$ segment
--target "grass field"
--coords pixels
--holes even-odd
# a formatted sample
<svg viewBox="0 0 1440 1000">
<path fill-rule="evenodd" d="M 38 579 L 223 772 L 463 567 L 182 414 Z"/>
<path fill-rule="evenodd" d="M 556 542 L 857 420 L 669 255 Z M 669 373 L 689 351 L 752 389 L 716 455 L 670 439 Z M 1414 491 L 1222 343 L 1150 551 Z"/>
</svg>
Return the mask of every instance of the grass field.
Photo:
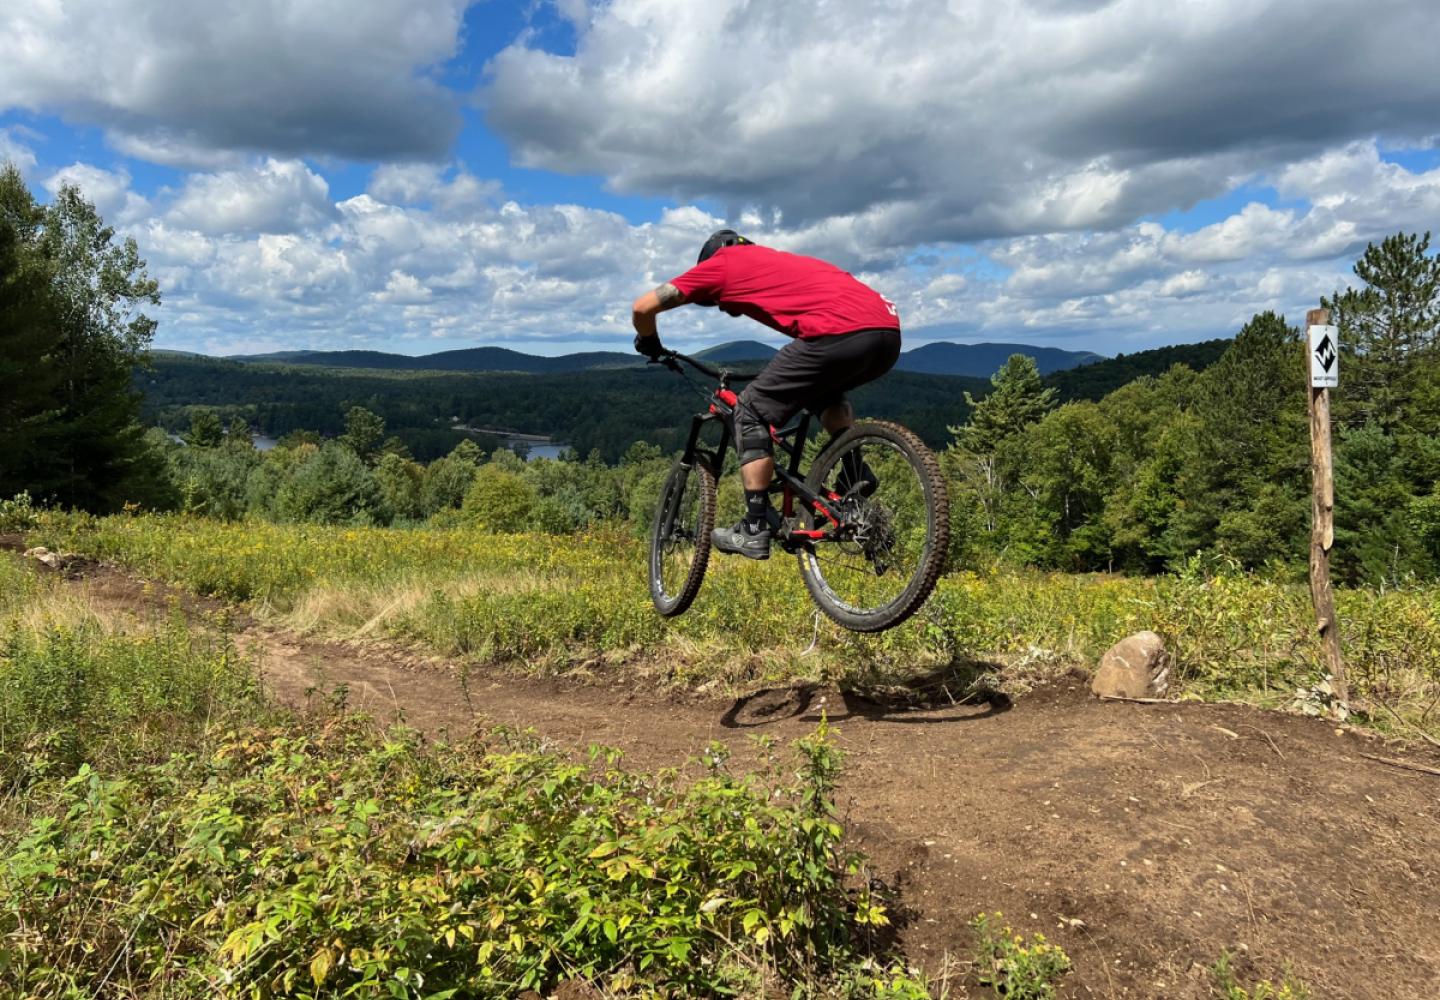
<svg viewBox="0 0 1440 1000">
<path fill-rule="evenodd" d="M 205 594 L 247 603 L 296 627 L 344 637 L 386 635 L 410 640 L 443 655 L 522 664 L 533 671 L 615 667 L 661 673 L 672 682 L 741 684 L 804 677 L 879 684 L 977 659 L 998 665 L 987 682 L 1015 686 L 1059 668 L 1092 665 L 1109 644 L 1146 627 L 1166 638 L 1183 691 L 1199 697 L 1240 697 L 1275 706 L 1323 680 L 1307 588 L 1243 573 L 1200 570 L 1153 578 L 1012 571 L 950 574 L 915 620 L 879 636 L 854 635 L 817 616 L 792 562 L 783 558 L 760 564 L 715 558 L 696 605 L 681 618 L 666 621 L 652 612 L 644 583 L 644 544 L 622 530 L 572 536 L 486 534 L 470 530 L 353 529 L 218 522 L 175 516 L 88 518 L 49 514 L 33 537 L 44 544 L 107 559 Z M 1440 697 L 1440 586 L 1384 591 L 1340 590 L 1336 596 L 1354 692 L 1374 703 L 1376 725 L 1393 722 L 1381 701 L 1417 726 L 1436 729 L 1435 703 Z"/>
</svg>

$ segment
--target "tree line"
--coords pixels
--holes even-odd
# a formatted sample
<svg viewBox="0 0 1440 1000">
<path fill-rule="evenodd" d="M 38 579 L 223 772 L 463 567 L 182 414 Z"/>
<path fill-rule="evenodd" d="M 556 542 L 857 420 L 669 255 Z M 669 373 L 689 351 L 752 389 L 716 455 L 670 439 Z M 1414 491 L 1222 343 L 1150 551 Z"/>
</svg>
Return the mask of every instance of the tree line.
<svg viewBox="0 0 1440 1000">
<path fill-rule="evenodd" d="M 1160 571 L 1204 552 L 1250 567 L 1300 568 L 1309 531 L 1308 356 L 1302 333 L 1271 311 L 1249 321 L 1215 364 L 1201 372 L 1179 365 L 1159 377 L 1141 377 L 1097 400 L 1057 404 L 1054 389 L 1043 387 L 1029 359 L 1015 356 L 992 378 L 993 391 L 981 398 L 945 453 L 966 560 L 996 559 L 1076 570 Z M 1336 426 L 1336 569 L 1342 581 L 1388 583 L 1435 576 L 1440 566 L 1440 263 L 1429 252 L 1430 236 L 1401 233 L 1369 246 L 1353 269 L 1360 284 L 1323 299 L 1341 333 L 1341 384 L 1333 395 Z"/>
</svg>

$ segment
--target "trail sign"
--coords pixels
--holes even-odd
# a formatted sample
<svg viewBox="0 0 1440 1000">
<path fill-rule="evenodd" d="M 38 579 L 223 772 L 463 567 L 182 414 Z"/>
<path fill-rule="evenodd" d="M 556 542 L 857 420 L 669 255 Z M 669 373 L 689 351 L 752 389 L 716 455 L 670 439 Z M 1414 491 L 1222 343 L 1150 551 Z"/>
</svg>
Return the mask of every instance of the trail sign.
<svg viewBox="0 0 1440 1000">
<path fill-rule="evenodd" d="M 1310 363 L 1310 388 L 1338 388 L 1338 327 L 1330 325 L 1308 325 L 1308 332 Z"/>
</svg>

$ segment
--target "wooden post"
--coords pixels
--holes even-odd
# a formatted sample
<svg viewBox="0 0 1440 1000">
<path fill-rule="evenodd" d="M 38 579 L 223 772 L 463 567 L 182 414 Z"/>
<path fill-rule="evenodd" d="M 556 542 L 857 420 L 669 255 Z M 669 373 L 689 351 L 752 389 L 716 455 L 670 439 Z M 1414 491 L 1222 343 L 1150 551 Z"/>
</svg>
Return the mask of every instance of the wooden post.
<svg viewBox="0 0 1440 1000">
<path fill-rule="evenodd" d="M 1334 695 L 1342 706 L 1348 706 L 1349 698 L 1348 684 L 1342 657 L 1329 566 L 1329 555 L 1334 542 L 1334 489 L 1329 388 L 1313 386 L 1309 326 L 1329 326 L 1329 310 L 1315 309 L 1307 312 L 1306 321 L 1307 378 L 1312 467 L 1312 526 L 1309 565 L 1309 582 L 1326 666 L 1331 678 Z"/>
</svg>

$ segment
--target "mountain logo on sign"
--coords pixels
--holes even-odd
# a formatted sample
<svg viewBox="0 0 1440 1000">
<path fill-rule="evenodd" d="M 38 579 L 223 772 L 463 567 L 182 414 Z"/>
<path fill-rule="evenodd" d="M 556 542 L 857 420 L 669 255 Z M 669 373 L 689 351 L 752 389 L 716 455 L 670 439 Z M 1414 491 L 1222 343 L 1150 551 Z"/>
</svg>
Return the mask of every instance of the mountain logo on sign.
<svg viewBox="0 0 1440 1000">
<path fill-rule="evenodd" d="M 1329 372 L 1335 363 L 1336 353 L 1329 336 L 1325 335 L 1315 350 L 1315 355 L 1324 371 Z"/>
</svg>

